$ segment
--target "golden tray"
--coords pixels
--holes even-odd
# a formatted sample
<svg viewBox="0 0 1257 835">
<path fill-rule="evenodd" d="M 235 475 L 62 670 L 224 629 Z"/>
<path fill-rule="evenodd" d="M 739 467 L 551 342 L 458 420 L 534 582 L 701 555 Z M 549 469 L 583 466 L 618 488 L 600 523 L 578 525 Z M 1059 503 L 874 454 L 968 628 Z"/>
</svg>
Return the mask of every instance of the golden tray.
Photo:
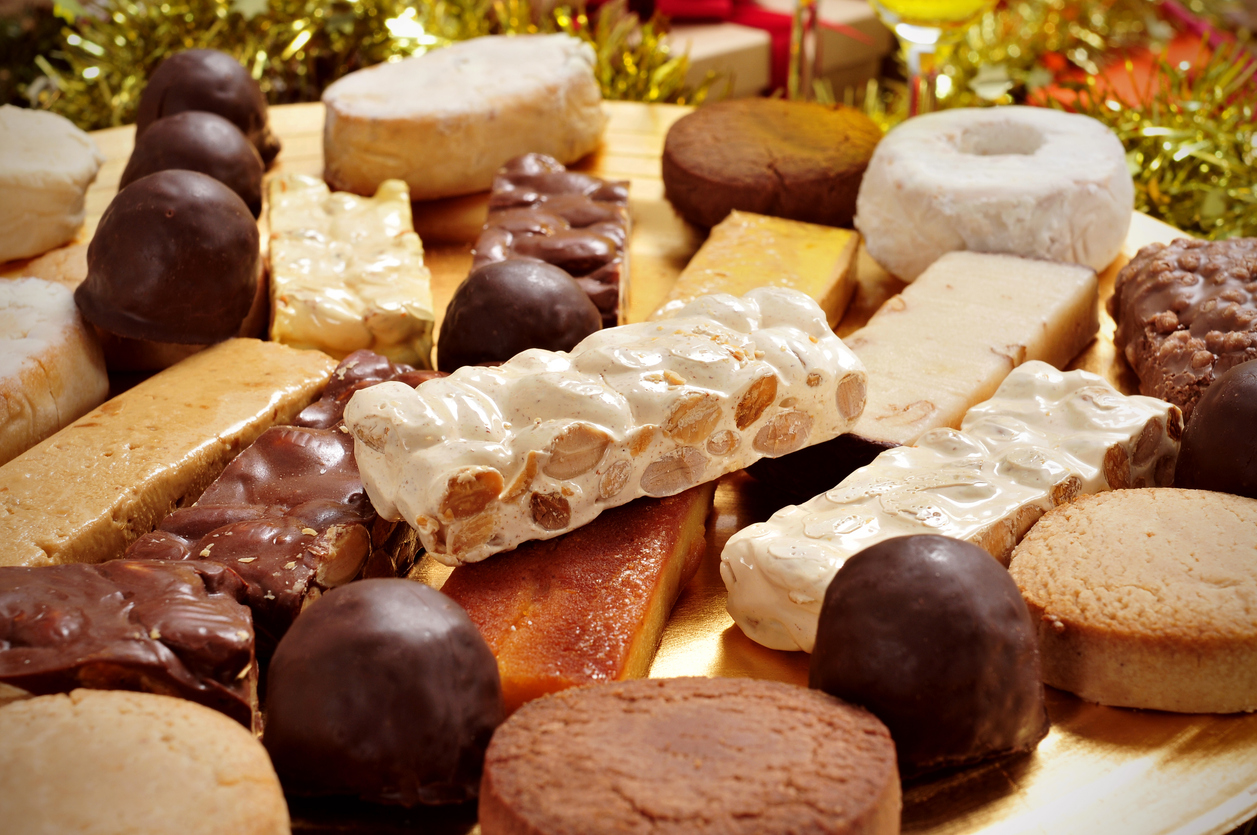
<svg viewBox="0 0 1257 835">
<path fill-rule="evenodd" d="M 1089 833 L 1159 835 L 1220 835 L 1257 814 L 1257 715 L 1187 715 L 1101 707 L 1048 688 L 1048 707 L 1053 727 L 1048 737 L 1029 755 L 976 766 L 905 785 L 902 825 L 905 833 L 1009 835 Z M 767 517 L 776 507 L 755 481 L 740 472 L 722 479 L 709 522 L 707 559 L 674 608 L 651 672 L 652 677 L 691 675 L 756 677 L 806 684 L 808 655 L 764 649 L 745 637 L 725 611 L 725 591 L 718 569 L 720 551 L 732 532 Z M 607 102 L 610 122 L 602 149 L 578 167 L 600 176 L 629 180 L 634 225 L 629 320 L 641 321 L 657 306 L 703 239 L 678 217 L 664 198 L 659 161 L 667 128 L 690 109 L 681 106 Z M 438 319 L 471 265 L 470 249 L 486 213 L 484 194 L 415 205 L 415 225 L 424 242 Z M 397 810 L 344 801 L 293 801 L 294 830 L 331 832 L 474 831 L 474 808 Z M 273 170 L 322 175 L 322 104 L 272 107 L 270 123 L 284 144 Z M 87 197 L 86 241 L 112 198 L 133 145 L 133 127 L 100 130 L 93 135 L 108 159 Z M 840 337 L 861 326 L 880 304 L 904 285 L 885 273 L 861 249 L 858 267 L 859 289 L 838 330 Z M 1100 336 L 1073 365 L 1101 374 L 1127 394 L 1137 391 L 1134 375 L 1113 350 L 1113 321 L 1102 313 Z M 1112 293 L 1115 271 L 1143 245 L 1180 236 L 1176 229 L 1136 213 L 1124 251 L 1100 279 L 1101 303 Z M 450 570 L 426 560 L 425 579 L 438 587 Z"/>
</svg>

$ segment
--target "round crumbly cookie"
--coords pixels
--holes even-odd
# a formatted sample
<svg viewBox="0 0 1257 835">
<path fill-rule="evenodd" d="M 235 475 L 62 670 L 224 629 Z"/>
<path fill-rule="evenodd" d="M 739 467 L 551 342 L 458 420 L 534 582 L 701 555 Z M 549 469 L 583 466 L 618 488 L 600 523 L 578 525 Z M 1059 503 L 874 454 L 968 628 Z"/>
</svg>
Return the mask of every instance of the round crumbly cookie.
<svg viewBox="0 0 1257 835">
<path fill-rule="evenodd" d="M 674 124 L 667 134 L 662 159 L 662 175 L 668 199 L 683 218 L 701 227 L 713 227 L 734 209 L 813 223 L 851 227 L 861 180 L 882 132 L 868 117 L 851 108 L 773 99 L 748 98 L 705 105 Z"/>
<path fill-rule="evenodd" d="M 11 703 L 0 709 L 0 803 L 5 831 L 34 833 L 124 833 L 128 835 L 218 833 L 225 835 L 270 835 L 291 831 L 286 804 L 277 778 L 264 749 L 249 732 L 228 717 L 197 704 L 165 696 L 117 691 L 76 690 L 67 695 L 45 696 Z"/>
<path fill-rule="evenodd" d="M 690 833 L 899 833 L 901 796 L 893 743 L 885 726 L 868 712 L 816 691 L 780 683 L 743 679 L 682 678 L 637 680 L 568 690 L 527 703 L 497 730 L 487 754 L 479 808 L 482 835 L 525 833 L 532 835 L 594 835 L 613 832 Z"/>
<path fill-rule="evenodd" d="M 1089 495 L 1046 513 L 1013 552 L 1010 569 L 1036 622 L 1045 683 L 1101 704 L 1182 712 L 1221 713 L 1257 710 L 1257 521 L 1257 500 L 1205 491 L 1150 487 Z"/>
</svg>

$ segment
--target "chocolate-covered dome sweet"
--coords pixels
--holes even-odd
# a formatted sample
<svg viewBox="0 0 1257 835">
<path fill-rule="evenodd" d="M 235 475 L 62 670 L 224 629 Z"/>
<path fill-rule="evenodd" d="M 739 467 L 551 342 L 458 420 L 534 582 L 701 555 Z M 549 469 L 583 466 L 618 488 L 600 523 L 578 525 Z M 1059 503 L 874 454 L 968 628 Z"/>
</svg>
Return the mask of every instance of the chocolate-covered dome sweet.
<svg viewBox="0 0 1257 835">
<path fill-rule="evenodd" d="M 439 370 L 451 372 L 462 366 L 506 361 L 525 349 L 538 348 L 565 352 L 602 327 L 601 313 L 588 296 L 567 272 L 550 264 L 526 260 L 507 260 L 487 264 L 475 270 L 457 289 L 446 311 L 439 338 L 437 359 Z"/>
<path fill-rule="evenodd" d="M 1257 498 L 1257 360 L 1251 360 L 1232 367 L 1213 382 L 1197 403 L 1184 431 L 1175 473 L 1175 486 L 1229 493 L 1250 498 Z"/>
<path fill-rule="evenodd" d="M 1036 636 L 1025 602 L 1007 570 L 981 548 L 963 541 L 933 534 L 888 539 L 856 554 L 840 569 L 826 591 L 810 666 L 809 686 L 867 708 L 887 725 L 896 744 L 901 772 L 905 777 L 940 768 L 965 764 L 996 755 L 1032 750 L 1049 730 Z"/>
<path fill-rule="evenodd" d="M 75 292 L 75 300 L 86 319 L 103 330 L 133 339 L 186 344 L 210 344 L 237 335 L 258 291 L 259 229 L 242 198 L 219 181 L 198 172 L 169 169 L 141 178 L 120 191 L 106 209 L 88 249 L 88 275 Z"/>
<path fill-rule="evenodd" d="M 280 149 L 280 143 L 269 128 L 266 100 L 258 84 L 241 64 L 226 53 L 209 49 L 193 49 L 173 54 L 165 59 L 152 74 L 141 97 L 136 118 L 137 136 L 142 135 L 156 120 L 185 111 L 208 111 L 222 116 L 237 126 L 255 146 L 264 162 L 269 165 Z"/>
<path fill-rule="evenodd" d="M 446 596 L 424 584 L 398 579 L 362 580 L 331 590 L 302 613 L 278 645 L 269 669 L 264 742 L 287 792 L 310 795 L 355 795 L 367 801 L 405 805 L 461 802 L 477 796 L 488 741 L 504 717 L 498 668 L 490 649 L 464 611 Z"/>
<path fill-rule="evenodd" d="M 145 176 L 162 170 L 181 169 L 201 172 L 221 182 L 240 196 L 255 218 L 261 213 L 261 186 L 265 167 L 256 148 L 233 123 L 216 114 L 202 111 L 186 111 L 156 120 L 139 136 L 120 181 L 121 188 Z"/>
</svg>

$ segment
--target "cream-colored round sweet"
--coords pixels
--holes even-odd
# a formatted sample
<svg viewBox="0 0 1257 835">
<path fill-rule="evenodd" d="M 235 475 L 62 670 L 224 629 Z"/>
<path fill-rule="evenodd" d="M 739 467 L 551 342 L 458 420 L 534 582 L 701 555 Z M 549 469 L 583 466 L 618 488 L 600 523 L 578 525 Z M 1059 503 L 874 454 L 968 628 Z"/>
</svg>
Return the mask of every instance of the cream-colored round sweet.
<svg viewBox="0 0 1257 835">
<path fill-rule="evenodd" d="M 34 277 L 0 280 L 0 465 L 5 463 L 103 403 L 110 389 L 102 347 L 77 309 L 70 287 Z"/>
<path fill-rule="evenodd" d="M 94 835 L 271 835 L 291 832 L 287 807 L 278 779 L 263 746 L 246 729 L 220 713 L 194 703 L 170 697 L 118 691 L 76 690 L 67 695 L 44 696 L 6 704 L 0 711 L 0 830 L 28 835 L 87 833 Z"/>
<path fill-rule="evenodd" d="M 1226 713 L 1257 710 L 1257 500 L 1205 491 L 1147 487 L 1086 496 L 1048 512 L 1014 550 L 1009 569 L 1036 621 L 1045 683 L 1101 704 L 1193 713 Z"/>
<path fill-rule="evenodd" d="M 595 55 L 587 44 L 566 34 L 479 37 L 397 62 L 384 63 L 349 74 L 329 86 L 322 96 L 327 111 L 324 135 L 325 179 L 333 189 L 371 196 L 386 179 L 405 180 L 412 200 L 427 200 L 488 190 L 498 169 L 512 158 L 527 153 L 541 153 L 570 164 L 598 147 L 607 119 L 601 108 L 601 92 L 594 75 Z"/>
<path fill-rule="evenodd" d="M 4 105 L 0 107 L 0 262 L 38 255 L 73 239 L 84 220 L 86 191 L 105 159 L 94 141 L 66 118 L 49 112 Z"/>
<path fill-rule="evenodd" d="M 1122 144 L 1108 128 L 1090 117 L 1042 108 L 1009 106 L 992 108 L 946 110 L 912 118 L 890 131 L 877 147 L 863 179 L 857 201 L 856 227 L 865 237 L 870 255 L 889 272 L 910 283 L 945 252 L 959 250 L 999 253 L 1082 264 L 1100 272 L 1118 255 L 1128 230 L 1133 209 L 1134 191 Z"/>
</svg>

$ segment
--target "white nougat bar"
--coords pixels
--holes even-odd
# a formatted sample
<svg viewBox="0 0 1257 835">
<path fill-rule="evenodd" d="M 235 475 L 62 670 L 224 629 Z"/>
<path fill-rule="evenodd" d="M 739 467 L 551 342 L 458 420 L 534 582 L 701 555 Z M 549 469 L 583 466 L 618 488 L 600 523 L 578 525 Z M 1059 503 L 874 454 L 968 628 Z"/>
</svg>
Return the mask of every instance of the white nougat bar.
<svg viewBox="0 0 1257 835">
<path fill-rule="evenodd" d="M 967 409 L 991 396 L 1012 369 L 1034 359 L 1064 368 L 1098 333 L 1097 280 L 1094 271 L 1084 267 L 995 254 L 955 252 L 943 256 L 900 294 L 887 301 L 864 327 L 845 340 L 864 364 L 870 379 L 867 408 L 851 434 L 881 443 L 912 444 L 929 428 L 958 427 Z"/>
<path fill-rule="evenodd" d="M 766 522 L 747 527 L 730 538 L 721 555 L 721 574 L 729 592 L 728 611 L 748 636 L 769 648 L 811 651 L 825 589 L 844 562 L 862 549 L 895 536 L 934 533 L 974 542 L 1007 565 L 1012 548 L 1045 511 L 1080 494 L 1133 486 L 1165 486 L 1171 483 L 1182 430 L 1182 415 L 1175 406 L 1153 398 L 1121 395 L 1099 376 L 1083 371 L 1061 372 L 1043 362 L 1029 362 L 1012 372 L 991 400 L 970 410 L 960 431 L 944 428 L 926 432 L 915 446 L 890 448 L 832 489 L 803 504 L 782 508 Z"/>
<path fill-rule="evenodd" d="M 448 377 L 429 381 L 417 389 L 387 382 L 356 393 L 345 410 L 346 425 L 354 435 L 357 461 L 372 504 L 384 518 L 407 520 L 418 531 L 425 548 L 445 564 L 475 562 L 527 540 L 552 538 L 587 523 L 603 510 L 644 495 L 667 496 L 741 468 L 762 457 L 782 455 L 847 431 L 863 409 L 866 377 L 858 361 L 830 329 L 818 303 L 798 291 L 759 287 L 740 298 L 723 294 L 696 298 L 673 319 L 604 329 L 588 337 L 567 354 L 530 349 L 497 368 L 464 367 Z"/>
<path fill-rule="evenodd" d="M 421 241 L 413 230 L 409 192 L 404 181 L 385 180 L 373 198 L 329 190 L 322 180 L 289 173 L 272 178 L 268 189 L 269 255 L 272 309 L 271 339 L 294 347 L 317 349 L 340 359 L 357 350 L 369 349 L 395 361 L 429 369 L 434 322 L 430 282 Z"/>
</svg>

